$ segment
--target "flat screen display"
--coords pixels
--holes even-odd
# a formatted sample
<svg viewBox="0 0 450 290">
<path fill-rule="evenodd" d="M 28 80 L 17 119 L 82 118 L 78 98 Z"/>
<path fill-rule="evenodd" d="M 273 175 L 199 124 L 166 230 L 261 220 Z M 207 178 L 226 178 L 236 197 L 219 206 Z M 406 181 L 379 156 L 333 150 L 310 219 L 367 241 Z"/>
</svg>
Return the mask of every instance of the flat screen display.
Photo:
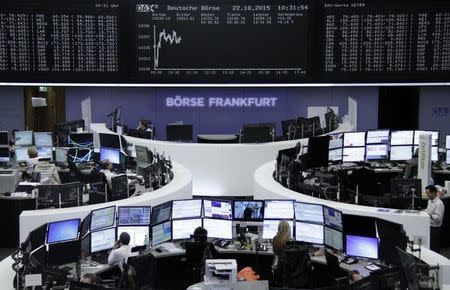
<svg viewBox="0 0 450 290">
<path fill-rule="evenodd" d="M 366 159 L 370 161 L 371 160 L 387 160 L 388 158 L 389 153 L 388 148 L 389 148 L 388 144 L 370 144 L 366 145 Z"/>
<path fill-rule="evenodd" d="M 432 146 L 431 149 L 431 160 L 434 162 L 438 161 L 438 146 Z M 419 147 L 420 146 L 414 146 L 413 152 L 415 152 Z"/>
<path fill-rule="evenodd" d="M 343 162 L 364 162 L 365 160 L 365 147 L 351 147 L 347 148 L 343 148 L 343 159 L 342 157 Z"/>
<path fill-rule="evenodd" d="M 232 238 L 232 221 L 230 220 L 221 220 L 204 218 L 203 221 L 203 227 L 207 230 L 208 234 L 208 237 L 213 238 L 222 239 L 226 239 L 231 240 Z"/>
<path fill-rule="evenodd" d="M 0 131 L 0 145 L 9 145 L 8 135 L 8 131 Z"/>
<path fill-rule="evenodd" d="M 264 216 L 264 201 L 234 201 L 234 219 L 239 220 L 247 221 L 251 221 L 262 220 Z"/>
<path fill-rule="evenodd" d="M 264 217 L 266 219 L 293 219 L 294 217 L 294 212 L 293 201 L 289 200 L 266 200 L 265 202 Z"/>
<path fill-rule="evenodd" d="M 413 150 L 412 146 L 391 146 L 390 149 L 390 160 L 393 161 L 403 161 L 411 159 L 412 157 L 413 152 L 411 151 Z"/>
<path fill-rule="evenodd" d="M 172 204 L 172 218 L 174 219 L 189 218 L 201 217 L 202 200 L 200 199 L 196 199 L 192 200 L 181 200 L 173 201 Z"/>
<path fill-rule="evenodd" d="M 326 226 L 324 228 L 324 244 L 328 247 L 332 248 L 338 251 L 343 251 L 343 234 L 342 232 Z"/>
<path fill-rule="evenodd" d="M 98 231 L 91 232 L 91 254 L 94 253 L 112 249 L 117 239 L 116 236 L 116 228 L 108 228 L 110 229 L 106 229 Z"/>
<path fill-rule="evenodd" d="M 411 145 L 413 144 L 414 132 L 415 131 L 409 130 L 407 131 L 392 131 L 391 134 L 391 145 Z"/>
<path fill-rule="evenodd" d="M 149 226 L 118 226 L 117 229 L 117 237 L 120 237 L 120 234 L 124 232 L 128 233 L 130 237 L 130 241 L 129 245 L 133 246 L 132 247 L 148 245 L 149 241 Z"/>
<path fill-rule="evenodd" d="M 47 237 L 47 243 L 50 244 L 57 243 L 74 240 L 78 238 L 80 219 L 71 219 L 73 220 L 68 220 L 49 223 Z"/>
<path fill-rule="evenodd" d="M 326 226 L 332 227 L 339 230 L 342 230 L 342 215 L 341 211 L 325 206 L 323 207 L 324 213 L 324 222 Z"/>
<path fill-rule="evenodd" d="M 172 238 L 172 223 L 169 221 L 163 223 L 155 225 L 152 228 L 152 246 L 155 246 L 160 244 L 171 240 Z"/>
<path fill-rule="evenodd" d="M 82 148 L 89 147 L 87 148 L 94 147 L 94 141 L 93 134 L 91 133 L 78 133 L 76 134 L 70 134 L 68 140 L 68 146 Z"/>
<path fill-rule="evenodd" d="M 343 139 L 331 139 L 329 142 L 329 149 L 334 149 L 343 147 Z"/>
<path fill-rule="evenodd" d="M 346 235 L 346 255 L 349 256 L 366 258 L 373 259 L 378 259 L 378 238 L 350 235 Z"/>
<path fill-rule="evenodd" d="M 389 144 L 389 140 L 390 130 L 369 130 L 368 132 L 367 130 L 366 140 L 366 144 Z"/>
<path fill-rule="evenodd" d="M 107 160 L 114 164 L 120 164 L 120 149 L 106 148 L 100 148 L 100 161 Z"/>
<path fill-rule="evenodd" d="M 344 132 L 344 137 L 343 146 L 346 147 L 356 147 L 365 146 L 365 144 L 366 132 L 346 132 L 345 134 Z"/>
<path fill-rule="evenodd" d="M 50 132 L 34 132 L 34 136 L 35 144 L 36 147 L 51 147 L 53 146 L 52 137 L 52 133 Z"/>
<path fill-rule="evenodd" d="M 301 222 L 296 222 L 295 231 L 296 232 L 295 237 L 296 241 L 300 241 L 313 244 L 320 244 L 320 245 L 324 243 L 324 229 L 323 225 Z"/>
<path fill-rule="evenodd" d="M 195 229 L 202 226 L 202 219 L 183 219 L 181 220 L 173 220 L 172 223 L 172 236 L 174 240 L 187 239 L 189 239 L 193 234 Z"/>
<path fill-rule="evenodd" d="M 114 206 L 110 206 L 112 207 L 109 207 L 93 210 L 92 213 L 90 228 L 92 232 L 93 231 L 114 226 L 115 222 L 116 215 L 115 214 L 116 207 Z"/>
<path fill-rule="evenodd" d="M 17 131 L 19 132 L 15 132 L 15 146 L 29 146 L 33 145 L 33 132 L 31 131 Z"/>
<path fill-rule="evenodd" d="M 283 220 L 264 220 L 263 225 L 263 239 L 270 240 L 274 238 L 278 231 L 278 227 L 279 223 Z M 293 221 L 289 220 L 290 221 L 286 221 L 289 223 L 291 235 L 291 238 L 293 238 L 293 229 L 294 231 Z"/>
<path fill-rule="evenodd" d="M 8 147 L 1 148 L 0 146 L 0 162 L 8 162 L 10 161 L 9 152 L 10 154 L 9 149 Z"/>
<path fill-rule="evenodd" d="M 335 149 L 329 150 L 329 161 L 332 162 L 338 162 L 343 160 L 343 149 L 341 148 L 337 148 L 339 149 Z"/>
<path fill-rule="evenodd" d="M 204 217 L 220 219 L 226 219 L 231 220 L 232 218 L 232 204 L 230 201 L 226 201 L 208 200 L 203 200 Z"/>
<path fill-rule="evenodd" d="M 41 159 L 53 159 L 53 154 L 52 147 L 36 147 L 36 149 L 38 153 L 38 158 Z"/>
<path fill-rule="evenodd" d="M 16 161 L 27 161 L 29 159 L 28 152 L 27 153 L 28 148 L 26 147 L 15 147 L 14 151 L 15 155 Z"/>
<path fill-rule="evenodd" d="M 151 211 L 151 206 L 136 207 L 118 207 L 118 225 L 122 226 L 139 225 L 150 225 Z"/>
<path fill-rule="evenodd" d="M 309 222 L 322 223 L 324 222 L 323 207 L 322 205 L 316 204 L 297 202 L 294 203 L 295 215 L 295 219 L 298 221 L 304 221 Z"/>
<path fill-rule="evenodd" d="M 419 145 L 420 134 L 427 133 L 431 133 L 432 135 L 432 146 L 438 146 L 439 144 L 439 131 L 431 131 L 415 130 L 414 133 L 414 145 Z"/>
<path fill-rule="evenodd" d="M 151 215 L 151 224 L 158 224 L 169 220 L 171 215 L 172 202 L 166 202 L 166 203 L 158 205 L 154 207 L 153 208 Z"/>
<path fill-rule="evenodd" d="M 55 147 L 55 161 L 58 163 L 67 163 L 67 159 L 68 149 L 66 148 L 57 147 L 56 149 Z"/>
</svg>

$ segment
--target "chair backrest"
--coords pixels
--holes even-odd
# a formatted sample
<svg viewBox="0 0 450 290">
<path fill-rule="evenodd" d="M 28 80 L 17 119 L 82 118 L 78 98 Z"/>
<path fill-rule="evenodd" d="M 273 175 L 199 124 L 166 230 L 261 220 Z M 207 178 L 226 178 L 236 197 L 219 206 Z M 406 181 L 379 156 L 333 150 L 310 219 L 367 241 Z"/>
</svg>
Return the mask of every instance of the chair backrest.
<svg viewBox="0 0 450 290">
<path fill-rule="evenodd" d="M 287 136 L 289 132 L 290 126 L 295 126 L 296 124 L 296 120 L 294 119 L 288 119 L 290 120 L 285 120 L 281 121 L 282 131 L 283 136 Z M 291 129 L 293 129 L 292 127 Z"/>
<path fill-rule="evenodd" d="M 53 173 L 56 168 L 57 167 L 53 164 L 42 162 L 37 164 L 36 164 L 34 168 L 34 172 L 39 172 L 41 176 L 40 177 L 41 181 L 45 179 L 48 179 L 50 182 L 50 184 L 53 183 Z"/>
<path fill-rule="evenodd" d="M 272 142 L 273 140 L 273 129 L 271 126 L 267 125 L 263 125 L 259 126 L 244 126 L 242 130 L 241 143 L 255 143 Z"/>
<path fill-rule="evenodd" d="M 119 197 L 124 198 L 128 196 L 128 179 L 126 174 L 121 174 L 111 178 L 111 193 L 112 197 Z"/>
<path fill-rule="evenodd" d="M 134 268 L 136 275 L 134 280 L 137 287 L 141 288 L 144 287 L 149 287 L 153 288 L 156 284 L 157 273 L 156 270 L 156 262 L 152 254 L 144 254 L 137 256 L 129 257 L 127 263 L 129 265 Z"/>
<path fill-rule="evenodd" d="M 330 253 L 327 251 L 325 251 L 325 256 L 327 264 L 327 268 L 329 275 L 333 278 L 337 278 L 339 277 L 340 269 L 338 257 Z"/>
<path fill-rule="evenodd" d="M 308 287 L 311 285 L 312 281 L 311 275 L 313 271 L 308 249 L 303 247 L 296 246 L 291 248 L 285 249 L 280 253 L 279 258 L 279 266 L 281 273 L 283 287 L 291 287 L 295 288 Z"/>
<path fill-rule="evenodd" d="M 186 257 L 187 263 L 192 265 L 195 266 L 200 266 L 205 259 L 204 255 L 205 255 L 206 248 L 209 246 L 209 243 L 195 242 L 186 242 Z"/>
</svg>

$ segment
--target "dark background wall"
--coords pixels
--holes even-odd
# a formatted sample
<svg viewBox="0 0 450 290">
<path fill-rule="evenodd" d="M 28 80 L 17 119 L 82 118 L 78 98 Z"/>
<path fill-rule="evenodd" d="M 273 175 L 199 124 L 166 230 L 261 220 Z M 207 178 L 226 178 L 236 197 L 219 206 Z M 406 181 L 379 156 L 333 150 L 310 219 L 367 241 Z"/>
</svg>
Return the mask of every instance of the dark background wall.
<svg viewBox="0 0 450 290">
<path fill-rule="evenodd" d="M 277 135 L 281 134 L 281 120 L 296 118 L 300 116 L 307 117 L 308 106 L 337 106 L 341 117 L 347 113 L 348 97 L 354 98 L 358 103 L 358 130 L 364 130 L 376 128 L 378 123 L 378 88 L 246 88 L 242 89 L 238 88 L 78 88 L 66 88 L 66 118 L 69 120 L 81 118 L 81 101 L 87 97 L 91 97 L 92 107 L 92 122 L 105 122 L 107 114 L 119 106 L 123 107 L 122 116 L 124 123 L 132 127 L 137 127 L 138 119 L 151 119 L 156 127 L 158 139 L 165 139 L 165 127 L 168 123 L 182 120 L 186 124 L 193 124 L 195 137 L 198 134 L 232 134 L 237 133 L 244 123 L 267 122 L 277 122 Z M 166 97 L 177 97 L 278 97 L 277 107 L 272 108 L 169 108 L 164 105 Z"/>
</svg>

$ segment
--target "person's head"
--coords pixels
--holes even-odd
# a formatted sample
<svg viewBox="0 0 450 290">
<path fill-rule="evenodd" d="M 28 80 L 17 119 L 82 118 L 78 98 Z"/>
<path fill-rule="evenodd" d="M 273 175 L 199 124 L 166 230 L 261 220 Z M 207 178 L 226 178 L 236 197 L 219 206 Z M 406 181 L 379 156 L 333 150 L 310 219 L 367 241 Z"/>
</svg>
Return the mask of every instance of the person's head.
<svg viewBox="0 0 450 290">
<path fill-rule="evenodd" d="M 15 140 L 15 133 L 20 131 L 17 129 L 13 129 L 11 133 L 12 135 L 12 139 Z"/>
<path fill-rule="evenodd" d="M 148 127 L 148 121 L 144 120 L 140 120 L 139 123 L 139 127 L 142 129 L 147 129 Z"/>
<path fill-rule="evenodd" d="M 30 158 L 34 158 L 38 157 L 38 152 L 35 146 L 30 146 L 27 151 L 29 159 Z"/>
<path fill-rule="evenodd" d="M 437 196 L 437 188 L 433 185 L 429 185 L 425 187 L 426 191 L 426 193 L 429 199 L 432 200 Z"/>
<path fill-rule="evenodd" d="M 353 283 L 362 279 L 362 277 L 358 270 L 353 270 L 351 271 L 347 274 L 347 278 L 348 278 L 350 283 Z"/>
<path fill-rule="evenodd" d="M 102 169 L 107 170 L 109 170 L 113 168 L 113 164 L 112 163 L 109 159 L 106 159 L 101 161 L 101 165 Z"/>
<path fill-rule="evenodd" d="M 84 274 L 80 280 L 80 282 L 92 284 L 97 284 L 97 280 L 98 280 L 96 275 L 91 273 L 88 273 Z"/>
<path fill-rule="evenodd" d="M 198 227 L 194 230 L 193 237 L 195 242 L 206 242 L 207 240 L 207 235 L 208 233 L 206 229 L 202 227 Z"/>
<path fill-rule="evenodd" d="M 289 223 L 286 221 L 281 221 L 278 225 L 278 230 L 276 235 L 273 239 L 273 249 L 276 254 L 278 254 L 281 250 L 285 248 L 286 244 L 286 243 L 291 237 L 291 231 Z"/>
<path fill-rule="evenodd" d="M 128 245 L 130 242 L 130 235 L 126 232 L 122 232 L 119 237 L 119 242 L 120 240 L 121 245 Z"/>
</svg>

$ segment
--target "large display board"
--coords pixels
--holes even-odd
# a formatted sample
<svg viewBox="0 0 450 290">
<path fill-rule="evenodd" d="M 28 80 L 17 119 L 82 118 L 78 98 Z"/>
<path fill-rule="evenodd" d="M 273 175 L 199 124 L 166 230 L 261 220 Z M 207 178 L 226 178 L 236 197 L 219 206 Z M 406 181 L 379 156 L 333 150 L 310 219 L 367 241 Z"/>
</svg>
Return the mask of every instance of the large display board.
<svg viewBox="0 0 450 290">
<path fill-rule="evenodd" d="M 0 7 L 0 82 L 88 83 L 158 84 L 187 83 L 296 83 L 300 84 L 311 83 L 446 82 L 450 81 L 450 2 L 442 0 L 420 1 L 405 1 L 353 0 L 274 0 L 214 0 L 210 1 L 124 0 L 5 0 Z"/>
</svg>

